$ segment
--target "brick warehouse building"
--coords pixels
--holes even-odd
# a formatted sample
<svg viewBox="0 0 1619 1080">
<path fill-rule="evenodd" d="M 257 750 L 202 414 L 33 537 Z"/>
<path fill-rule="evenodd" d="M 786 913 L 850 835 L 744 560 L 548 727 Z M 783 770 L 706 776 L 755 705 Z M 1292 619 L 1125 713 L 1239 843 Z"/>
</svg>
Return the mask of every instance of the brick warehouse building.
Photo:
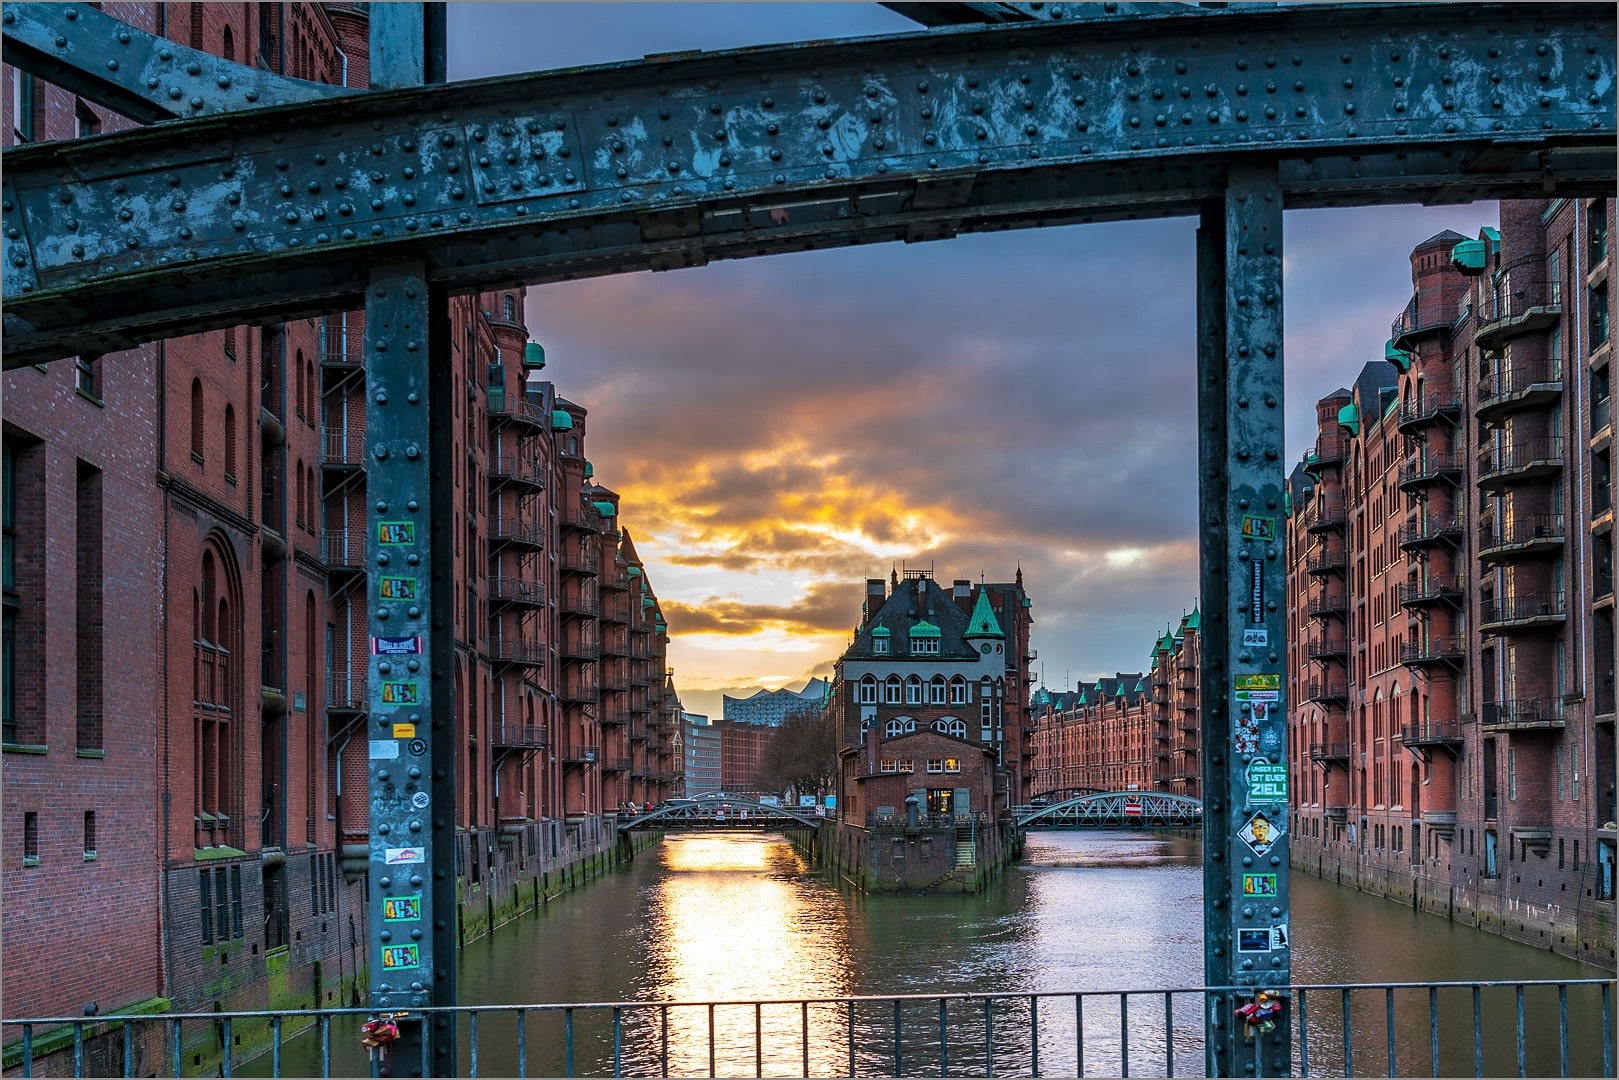
<svg viewBox="0 0 1619 1080">
<path fill-rule="evenodd" d="M 1072 692 L 1055 692 L 1042 688 L 1034 692 L 1033 772 L 1029 787 L 1031 797 L 1056 801 L 1093 791 L 1150 790 L 1198 798 L 1201 787 L 1199 667 L 1201 660 L 1200 612 L 1195 609 L 1153 644 L 1151 669 L 1145 674 L 1121 674 L 1087 683 Z"/>
<path fill-rule="evenodd" d="M 368 596 L 387 585 L 365 573 L 364 315 L 352 312 L 264 327 L 241 327 L 7 372 L 4 385 L 4 977 L 8 1016 L 348 1004 L 366 981 Z M 611 491 L 596 484 L 586 452 L 587 410 L 558 396 L 522 320 L 523 292 L 513 289 L 453 299 L 450 363 L 467 394 L 455 398 L 455 694 L 462 935 L 469 938 L 530 903 L 567 868 L 611 853 L 611 811 L 625 799 L 660 801 L 679 786 L 678 702 L 666 661 L 667 627 Z M 366 4 L 105 4 L 106 13 L 199 49 L 301 78 L 365 84 Z M 126 119 L 7 67 L 2 88 L 4 145 L 128 129 Z"/>
<path fill-rule="evenodd" d="M 1412 300 L 1395 321 L 1384 359 L 1367 365 L 1353 385 L 1319 400 L 1317 446 L 1291 474 L 1288 530 L 1294 861 L 1301 868 L 1564 953 L 1611 965 L 1614 957 L 1615 745 L 1611 360 L 1614 301 L 1608 280 L 1612 200 L 1503 202 L 1499 229 L 1485 227 L 1476 240 L 1442 232 L 1411 252 Z"/>
</svg>

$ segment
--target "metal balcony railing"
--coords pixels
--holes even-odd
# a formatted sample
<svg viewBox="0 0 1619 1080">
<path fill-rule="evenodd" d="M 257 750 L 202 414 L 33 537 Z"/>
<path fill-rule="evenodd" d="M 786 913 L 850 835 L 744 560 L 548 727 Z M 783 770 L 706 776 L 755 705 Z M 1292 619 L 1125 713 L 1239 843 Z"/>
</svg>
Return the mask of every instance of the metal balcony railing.
<svg viewBox="0 0 1619 1080">
<path fill-rule="evenodd" d="M 615 757 L 604 757 L 600 762 L 600 767 L 605 771 L 628 772 L 631 766 L 631 759 L 627 757 Z"/>
<path fill-rule="evenodd" d="M 490 456 L 487 472 L 490 478 L 498 483 L 522 485 L 536 492 L 545 489 L 538 459 L 530 455 L 503 451 L 497 443 L 496 452 Z"/>
<path fill-rule="evenodd" d="M 1348 696 L 1346 682 L 1339 680 L 1321 680 L 1308 683 L 1306 687 L 1306 700 L 1314 702 L 1333 701 L 1346 701 Z"/>
<path fill-rule="evenodd" d="M 1485 349 L 1494 349 L 1516 335 L 1549 328 L 1558 321 L 1562 309 L 1560 280 L 1546 280 L 1543 268 L 1532 274 L 1518 268 L 1504 273 L 1496 283 L 1486 285 L 1479 299 L 1476 315 L 1475 345 Z"/>
<path fill-rule="evenodd" d="M 562 761 L 567 764 L 593 764 L 599 760 L 599 747 L 592 745 L 569 745 L 563 749 L 560 756 Z"/>
<path fill-rule="evenodd" d="M 1313 532 L 1331 528 L 1342 527 L 1346 521 L 1346 512 L 1344 503 L 1341 498 L 1320 497 L 1312 501 L 1307 508 L 1304 515 L 1304 522 L 1308 530 Z"/>
<path fill-rule="evenodd" d="M 326 431 L 323 441 L 323 465 L 335 468 L 363 468 L 365 457 L 365 439 L 363 434 L 349 431 Z"/>
<path fill-rule="evenodd" d="M 511 421 L 533 428 L 548 430 L 552 418 L 534 402 L 521 395 L 516 396 L 508 395 L 490 395 L 488 399 L 488 413 L 492 418 Z"/>
<path fill-rule="evenodd" d="M 1414 430 L 1442 417 L 1459 417 L 1462 406 L 1461 396 L 1450 382 L 1430 381 L 1423 381 L 1421 397 L 1416 400 L 1403 402 L 1398 413 L 1397 423 L 1401 430 Z"/>
<path fill-rule="evenodd" d="M 1306 614 L 1311 617 L 1321 617 L 1331 615 L 1342 615 L 1347 609 L 1345 593 L 1333 589 L 1309 593 L 1306 603 Z"/>
<path fill-rule="evenodd" d="M 1403 550 L 1445 541 L 1458 542 L 1464 533 L 1463 523 L 1459 515 L 1443 514 L 1402 525 L 1398 532 L 1398 541 Z"/>
<path fill-rule="evenodd" d="M 1550 551 L 1562 546 L 1566 538 L 1564 514 L 1545 514 L 1515 514 L 1500 522 L 1481 528 L 1478 541 L 1479 556 L 1484 559 L 1491 556 L 1504 557 L 1512 554 Z"/>
<path fill-rule="evenodd" d="M 577 680 L 563 682 L 558 696 L 566 703 L 593 703 L 599 700 L 599 688 L 593 681 Z"/>
<path fill-rule="evenodd" d="M 561 655 L 564 659 L 581 660 L 597 660 L 600 655 L 600 645 L 597 641 L 571 639 L 564 637 L 560 650 Z"/>
<path fill-rule="evenodd" d="M 1440 330 L 1450 330 L 1455 320 L 1454 312 L 1437 303 L 1421 304 L 1418 296 L 1413 295 L 1404 309 L 1391 323 L 1390 336 L 1397 345 L 1402 337 Z"/>
<path fill-rule="evenodd" d="M 593 594 L 583 594 L 576 592 L 565 592 L 559 599 L 559 607 L 564 614 L 577 615 L 596 615 L 599 609 L 599 598 Z"/>
<path fill-rule="evenodd" d="M 1399 583 L 1397 587 L 1398 602 L 1403 606 L 1409 607 L 1440 602 L 1459 602 L 1464 594 L 1464 584 L 1460 575 L 1445 575 L 1431 574 L 1425 580 Z"/>
<path fill-rule="evenodd" d="M 1306 571 L 1313 575 L 1321 575 L 1336 572 L 1342 572 L 1346 565 L 1346 552 L 1341 549 L 1325 549 L 1311 553 L 1306 559 Z"/>
<path fill-rule="evenodd" d="M 1492 482 L 1507 482 L 1555 473 L 1563 467 L 1563 439 L 1559 437 L 1520 438 L 1507 445 L 1485 448 L 1478 454 L 1477 465 L 1478 482 L 1483 486 Z"/>
<path fill-rule="evenodd" d="M 1456 720 L 1440 721 L 1430 721 L 1420 723 L 1403 725 L 1401 729 L 1401 743 L 1406 746 L 1460 746 L 1464 742 L 1460 722 Z"/>
<path fill-rule="evenodd" d="M 594 576 L 600 572 L 600 554 L 593 550 L 580 550 L 571 548 L 564 550 L 559 557 L 559 566 L 563 571 Z"/>
<path fill-rule="evenodd" d="M 514 545 L 538 550 L 544 548 L 544 535 L 543 526 L 514 516 L 502 515 L 491 518 L 489 524 L 489 538 L 492 545 Z"/>
<path fill-rule="evenodd" d="M 543 606 L 545 602 L 544 585 L 512 576 L 498 576 L 490 579 L 490 600 L 494 602 L 532 606 Z"/>
<path fill-rule="evenodd" d="M 1313 464 L 1319 466 L 1331 465 L 1341 463 L 1345 458 L 1347 447 L 1347 438 L 1340 434 L 1333 434 L 1319 437 L 1313 452 Z"/>
<path fill-rule="evenodd" d="M 365 671 L 343 671 L 329 672 L 325 685 L 326 707 L 329 711 L 344 712 L 366 712 L 369 708 L 369 689 Z"/>
<path fill-rule="evenodd" d="M 1400 648 L 1400 660 L 1403 665 L 1414 666 L 1436 663 L 1459 663 L 1466 658 L 1466 642 L 1458 635 L 1434 635 L 1423 640 L 1403 642 Z"/>
<path fill-rule="evenodd" d="M 325 533 L 323 539 L 323 559 L 329 567 L 348 569 L 364 569 L 366 565 L 365 534 L 362 530 L 333 530 Z"/>
<path fill-rule="evenodd" d="M 1347 761 L 1349 757 L 1349 748 L 1347 742 L 1319 742 L 1311 745 L 1309 755 L 1312 761 Z"/>
<path fill-rule="evenodd" d="M 598 710 L 597 721 L 601 726 L 620 726 L 629 724 L 629 712 L 626 707 L 614 706 L 607 706 Z"/>
<path fill-rule="evenodd" d="M 1346 656 L 1348 648 L 1348 642 L 1346 637 L 1340 636 L 1323 636 L 1306 639 L 1306 655 L 1313 659 Z"/>
<path fill-rule="evenodd" d="M 1562 729 L 1565 723 L 1563 704 L 1556 699 L 1549 698 L 1510 700 L 1484 703 L 1481 710 L 1481 726 L 1484 731 L 1522 731 Z"/>
<path fill-rule="evenodd" d="M 1563 392 L 1563 362 L 1559 357 L 1537 361 L 1516 363 L 1481 378 L 1477 385 L 1476 415 L 1482 420 L 1520 409 L 1548 404 L 1557 400 Z"/>
<path fill-rule="evenodd" d="M 593 533 L 599 531 L 602 518 L 592 509 L 588 509 L 581 505 L 566 504 L 558 508 L 558 519 L 563 527 Z"/>
<path fill-rule="evenodd" d="M 522 749 L 545 749 L 549 742 L 547 729 L 540 725 L 529 725 L 497 721 L 493 726 L 491 737 L 493 745 L 499 748 Z"/>
<path fill-rule="evenodd" d="M 1561 592 L 1547 592 L 1490 599 L 1481 604 L 1480 615 L 1481 629 L 1510 628 L 1517 626 L 1536 626 L 1561 622 L 1567 617 L 1565 594 Z"/>
<path fill-rule="evenodd" d="M 531 667 L 544 667 L 546 660 L 546 648 L 537 642 L 513 636 L 498 635 L 489 641 L 489 655 L 495 662 Z"/>
<path fill-rule="evenodd" d="M 1444 478 L 1457 478 L 1465 471 L 1465 459 L 1462 450 L 1432 451 L 1421 454 L 1401 466 L 1398 476 L 1398 483 L 1403 488 L 1423 486 Z"/>
</svg>

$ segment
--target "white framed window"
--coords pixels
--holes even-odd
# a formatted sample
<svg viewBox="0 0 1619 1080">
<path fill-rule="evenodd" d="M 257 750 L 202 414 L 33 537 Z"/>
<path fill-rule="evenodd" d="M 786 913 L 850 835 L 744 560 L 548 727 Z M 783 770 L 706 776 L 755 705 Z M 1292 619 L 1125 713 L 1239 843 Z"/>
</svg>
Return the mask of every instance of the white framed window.
<svg viewBox="0 0 1619 1080">
<path fill-rule="evenodd" d="M 953 705 L 961 705 L 968 704 L 970 700 L 969 684 L 959 675 L 952 678 L 950 685 L 950 698 L 949 703 Z"/>
<path fill-rule="evenodd" d="M 888 654 L 888 639 L 884 638 L 876 638 L 872 640 L 873 654 L 884 655 Z"/>
<path fill-rule="evenodd" d="M 896 674 L 888 678 L 885 684 L 884 703 L 894 705 L 902 704 L 903 684 Z"/>
<path fill-rule="evenodd" d="M 966 725 L 964 721 L 954 717 L 945 717 L 934 722 L 933 729 L 943 734 L 959 738 L 966 739 Z"/>
<path fill-rule="evenodd" d="M 944 763 L 942 758 L 929 758 L 926 762 L 926 772 L 932 774 L 942 773 L 944 770 Z"/>
<path fill-rule="evenodd" d="M 959 773 L 961 770 L 961 763 L 959 758 L 948 757 L 944 759 L 944 772 L 949 773 Z"/>
<path fill-rule="evenodd" d="M 860 681 L 858 692 L 858 703 L 863 704 L 875 704 L 877 700 L 877 684 L 874 676 L 867 675 Z"/>
<path fill-rule="evenodd" d="M 939 651 L 939 639 L 933 638 L 913 638 L 910 642 L 911 654 L 916 655 L 937 655 Z"/>
<path fill-rule="evenodd" d="M 947 690 L 947 684 L 942 676 L 935 676 L 930 684 L 930 703 L 936 705 L 946 704 Z"/>
<path fill-rule="evenodd" d="M 919 677 L 912 675 L 906 680 L 905 689 L 905 703 L 913 705 L 924 704 L 923 685 Z"/>
<path fill-rule="evenodd" d="M 884 731 L 885 738 L 893 738 L 916 731 L 915 719 L 908 717 L 898 717 L 887 721 Z"/>
</svg>

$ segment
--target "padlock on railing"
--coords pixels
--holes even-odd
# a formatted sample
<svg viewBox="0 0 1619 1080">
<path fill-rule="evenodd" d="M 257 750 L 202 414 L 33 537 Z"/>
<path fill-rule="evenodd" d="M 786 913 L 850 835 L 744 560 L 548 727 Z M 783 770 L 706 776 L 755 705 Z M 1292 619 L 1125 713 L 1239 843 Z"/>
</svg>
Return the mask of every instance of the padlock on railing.
<svg viewBox="0 0 1619 1080">
<path fill-rule="evenodd" d="M 1282 1012 L 1282 1000 L 1271 995 L 1268 991 L 1260 990 L 1253 1000 L 1235 1009 L 1236 1015 L 1244 1020 L 1246 1037 L 1252 1038 L 1257 1034 L 1267 1033 L 1275 1029 L 1277 1020 Z"/>
<path fill-rule="evenodd" d="M 390 1014 L 376 1016 L 361 1025 L 362 1044 L 368 1049 L 370 1059 L 374 1062 L 378 1061 L 388 1046 L 400 1038 L 400 1033 L 397 1020 L 406 1014 Z"/>
</svg>

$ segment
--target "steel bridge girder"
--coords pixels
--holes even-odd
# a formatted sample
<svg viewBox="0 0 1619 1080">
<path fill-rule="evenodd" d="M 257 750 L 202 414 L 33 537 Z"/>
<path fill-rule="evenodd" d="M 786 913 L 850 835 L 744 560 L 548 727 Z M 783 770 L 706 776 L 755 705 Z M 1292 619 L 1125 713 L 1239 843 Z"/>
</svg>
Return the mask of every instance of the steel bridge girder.
<svg viewBox="0 0 1619 1080">
<path fill-rule="evenodd" d="M 365 267 L 381 258 L 423 256 L 431 282 L 469 290 L 879 240 L 940 238 L 982 229 L 1193 213 L 1236 161 L 1277 159 L 1289 207 L 1540 194 L 1552 168 L 1563 192 L 1605 191 L 1615 177 L 1615 17 L 1606 4 L 1488 5 L 1402 4 L 1397 34 L 1383 5 L 1330 9 L 1294 8 L 925 32 L 839 43 L 786 46 L 362 94 L 7 151 L 1 204 L 7 368 L 71 353 L 104 353 L 175 333 L 338 310 L 358 302 Z"/>
</svg>

